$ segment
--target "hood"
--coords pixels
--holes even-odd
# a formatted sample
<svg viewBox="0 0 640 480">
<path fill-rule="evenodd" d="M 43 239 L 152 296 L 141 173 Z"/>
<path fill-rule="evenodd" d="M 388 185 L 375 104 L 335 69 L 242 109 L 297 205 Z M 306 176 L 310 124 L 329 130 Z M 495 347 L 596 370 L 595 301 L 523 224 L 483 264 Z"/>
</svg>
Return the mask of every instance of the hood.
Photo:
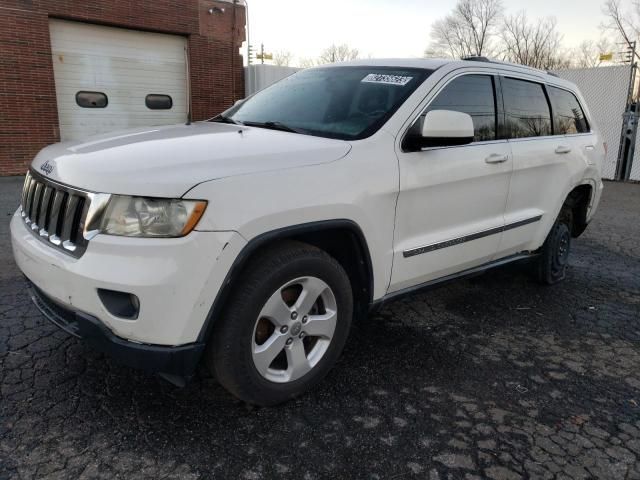
<svg viewBox="0 0 640 480">
<path fill-rule="evenodd" d="M 45 148 L 37 155 L 32 164 L 35 171 L 49 178 L 75 187 L 97 192 L 147 196 L 180 197 L 196 184 L 206 181 L 231 176 L 312 165 L 334 161 L 346 155 L 350 149 L 350 144 L 344 141 L 258 128 L 211 122 L 199 122 L 189 125 L 178 125 L 137 129 L 91 137 L 82 141 L 55 144 Z"/>
</svg>

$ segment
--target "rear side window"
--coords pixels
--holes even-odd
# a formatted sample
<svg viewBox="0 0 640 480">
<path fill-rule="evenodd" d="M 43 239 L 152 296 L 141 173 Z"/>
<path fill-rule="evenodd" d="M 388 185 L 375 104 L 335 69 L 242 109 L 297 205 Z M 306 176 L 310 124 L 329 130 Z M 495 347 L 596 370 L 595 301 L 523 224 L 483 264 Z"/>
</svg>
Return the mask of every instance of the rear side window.
<svg viewBox="0 0 640 480">
<path fill-rule="evenodd" d="M 521 138 L 551 135 L 552 133 L 549 105 L 542 85 L 537 83 L 509 78 L 503 78 L 502 82 L 505 113 L 506 114 L 505 125 L 506 133 L 508 138 Z"/>
<path fill-rule="evenodd" d="M 474 126 L 474 142 L 496 140 L 496 113 L 493 77 L 486 75 L 466 75 L 457 78 L 450 82 L 437 96 L 431 103 L 425 112 L 433 110 L 449 110 L 467 113 L 472 117 Z"/>
<path fill-rule="evenodd" d="M 552 106 L 554 119 L 554 134 L 560 135 L 567 134 L 585 133 L 589 131 L 589 127 L 582 109 L 575 95 L 571 92 L 554 87 L 548 87 L 548 90 Z"/>
</svg>

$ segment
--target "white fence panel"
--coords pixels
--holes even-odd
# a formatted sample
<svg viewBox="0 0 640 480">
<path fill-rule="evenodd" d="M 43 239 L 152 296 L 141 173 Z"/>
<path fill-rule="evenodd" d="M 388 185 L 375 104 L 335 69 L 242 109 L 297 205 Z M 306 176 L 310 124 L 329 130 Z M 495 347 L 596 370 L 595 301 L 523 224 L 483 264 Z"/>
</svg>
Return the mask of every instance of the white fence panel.
<svg viewBox="0 0 640 480">
<path fill-rule="evenodd" d="M 263 89 L 282 79 L 287 77 L 300 70 L 299 68 L 261 64 L 247 66 L 245 69 L 245 94 L 247 97 L 258 91 Z"/>
<path fill-rule="evenodd" d="M 608 153 L 603 166 L 602 178 L 611 179 L 615 178 L 623 121 L 623 115 L 625 111 L 630 78 L 630 65 L 562 70 L 554 72 L 560 77 L 576 84 L 585 98 L 593 120 L 608 145 Z"/>
</svg>

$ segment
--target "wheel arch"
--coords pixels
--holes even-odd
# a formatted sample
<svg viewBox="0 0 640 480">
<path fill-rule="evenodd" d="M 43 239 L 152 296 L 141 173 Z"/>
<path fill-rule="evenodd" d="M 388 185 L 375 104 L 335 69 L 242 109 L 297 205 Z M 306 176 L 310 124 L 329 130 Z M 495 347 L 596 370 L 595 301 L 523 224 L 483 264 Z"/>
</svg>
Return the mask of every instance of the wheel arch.
<svg viewBox="0 0 640 480">
<path fill-rule="evenodd" d="M 198 342 L 208 342 L 215 323 L 220 316 L 238 278 L 254 256 L 275 242 L 285 240 L 297 240 L 320 248 L 335 258 L 345 269 L 354 288 L 354 314 L 359 317 L 366 315 L 373 298 L 374 273 L 369 248 L 362 230 L 356 222 L 347 219 L 317 221 L 280 228 L 257 235 L 247 243 L 237 256 L 227 274 L 214 300 L 198 337 Z"/>
<path fill-rule="evenodd" d="M 587 182 L 575 186 L 566 197 L 562 209 L 566 206 L 572 209 L 573 219 L 571 227 L 571 231 L 572 237 L 577 238 L 584 232 L 588 224 L 588 214 L 594 198 L 595 193 L 595 189 L 591 182 Z"/>
</svg>

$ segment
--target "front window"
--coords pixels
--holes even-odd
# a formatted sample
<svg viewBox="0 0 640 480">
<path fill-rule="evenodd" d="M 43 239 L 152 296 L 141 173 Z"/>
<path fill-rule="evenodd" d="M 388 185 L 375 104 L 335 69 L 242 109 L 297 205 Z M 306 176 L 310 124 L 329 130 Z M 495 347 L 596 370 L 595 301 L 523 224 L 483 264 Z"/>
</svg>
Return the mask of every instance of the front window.
<svg viewBox="0 0 640 480">
<path fill-rule="evenodd" d="M 365 138 L 376 132 L 428 76 L 433 71 L 422 69 L 379 67 L 344 67 L 305 69 L 252 96 L 244 102 L 233 107 L 217 118 L 249 125 L 291 130 L 300 133 L 338 139 L 353 140 Z"/>
<path fill-rule="evenodd" d="M 474 142 L 496 140 L 496 112 L 493 77 L 488 75 L 465 75 L 455 79 L 448 84 L 431 103 L 416 125 L 421 128 L 424 117 L 430 110 L 451 110 L 469 114 L 472 118 L 474 129 Z"/>
</svg>

